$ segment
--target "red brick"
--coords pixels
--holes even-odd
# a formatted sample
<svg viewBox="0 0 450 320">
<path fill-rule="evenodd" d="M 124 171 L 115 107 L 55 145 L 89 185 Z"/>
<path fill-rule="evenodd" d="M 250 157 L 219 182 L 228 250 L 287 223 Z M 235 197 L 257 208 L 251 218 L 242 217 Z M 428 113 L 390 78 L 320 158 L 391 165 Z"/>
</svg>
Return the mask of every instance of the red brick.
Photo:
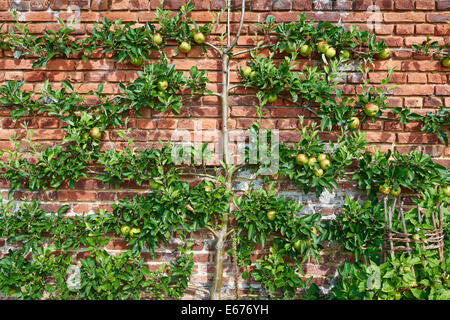
<svg viewBox="0 0 450 320">
<path fill-rule="evenodd" d="M 269 11 L 271 8 L 271 0 L 252 0 L 252 10 L 257 11 Z"/>
<path fill-rule="evenodd" d="M 426 20 L 427 22 L 431 22 L 446 23 L 450 18 L 450 14 L 448 13 L 428 13 L 426 16 Z"/>
<path fill-rule="evenodd" d="M 412 95 L 429 95 L 434 93 L 434 89 L 432 85 L 399 85 L 397 89 L 394 90 L 394 94 L 397 95 L 407 95 L 405 96 Z"/>
<path fill-rule="evenodd" d="M 121 10 L 126 11 L 128 10 L 130 5 L 129 0 L 111 0 L 110 10 Z"/>
<path fill-rule="evenodd" d="M 434 34 L 435 32 L 435 26 L 431 24 L 417 24 L 415 27 L 415 33 L 418 34 L 423 35 L 421 34 L 427 35 Z"/>
<path fill-rule="evenodd" d="M 409 35 L 414 34 L 414 25 L 410 24 L 398 24 L 400 25 L 396 25 L 396 28 L 395 33 L 399 35 Z"/>
<path fill-rule="evenodd" d="M 450 10 L 450 1 L 446 0 L 437 0 L 436 4 L 437 8 L 437 10 Z"/>
<path fill-rule="evenodd" d="M 414 10 L 414 0 L 396 0 L 395 3 L 395 9 L 400 10 Z"/>
<path fill-rule="evenodd" d="M 53 10 L 66 10 L 68 7 L 68 1 L 70 0 L 50 0 L 50 8 Z"/>
<path fill-rule="evenodd" d="M 59 201 L 71 201 L 78 202 L 91 201 L 95 201 L 96 199 L 96 192 L 94 191 L 74 191 L 70 190 L 70 191 L 65 190 L 61 190 L 59 191 L 58 192 L 58 197 Z"/>
<path fill-rule="evenodd" d="M 450 89 L 448 84 L 446 85 L 436 85 L 435 90 L 436 91 L 435 94 L 438 95 L 450 95 Z"/>
<path fill-rule="evenodd" d="M 292 9 L 295 10 L 311 10 L 312 8 L 312 1 L 308 0 L 292 0 Z"/>
<path fill-rule="evenodd" d="M 435 0 L 416 0 L 416 9 L 419 10 L 434 10 L 435 8 Z"/>
<path fill-rule="evenodd" d="M 49 5 L 48 0 L 31 0 L 30 3 L 30 9 L 34 11 L 43 11 L 47 10 Z"/>
<path fill-rule="evenodd" d="M 408 143 L 423 144 L 427 144 L 438 143 L 438 141 L 437 136 L 433 134 L 415 133 L 398 133 L 398 142 L 401 143 Z"/>
<path fill-rule="evenodd" d="M 420 12 L 404 12 L 406 13 L 398 12 L 392 13 L 384 13 L 384 21 L 392 23 L 393 22 L 412 22 L 416 23 L 421 22 L 425 22 L 425 14 Z"/>
<path fill-rule="evenodd" d="M 394 0 L 375 0 L 375 5 L 379 7 L 381 11 L 382 10 L 393 10 L 394 8 Z"/>
<path fill-rule="evenodd" d="M 373 2 L 370 0 L 354 0 L 354 7 L 353 5 L 354 10 L 359 11 L 366 11 L 369 7 L 373 5 Z"/>
<path fill-rule="evenodd" d="M 437 71 L 441 69 L 439 61 L 405 61 L 403 62 L 402 63 L 402 70 L 405 71 Z"/>
<path fill-rule="evenodd" d="M 38 22 L 42 21 L 45 22 L 56 21 L 56 17 L 54 13 L 50 12 L 28 12 L 19 17 L 19 21 L 24 22 Z"/>
</svg>

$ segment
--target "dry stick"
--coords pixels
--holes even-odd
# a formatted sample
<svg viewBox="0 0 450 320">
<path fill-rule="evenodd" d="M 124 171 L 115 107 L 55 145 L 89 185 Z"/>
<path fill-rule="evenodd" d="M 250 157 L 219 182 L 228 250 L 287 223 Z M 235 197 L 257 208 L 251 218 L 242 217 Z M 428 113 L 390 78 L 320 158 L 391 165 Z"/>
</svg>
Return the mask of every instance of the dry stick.
<svg viewBox="0 0 450 320">
<path fill-rule="evenodd" d="M 439 231 L 440 236 L 442 234 L 443 222 L 442 204 L 439 204 Z M 443 249 L 443 245 L 438 248 L 439 257 L 442 264 L 444 262 Z M 442 245 L 443 240 L 441 237 L 440 243 L 441 242 Z"/>
<path fill-rule="evenodd" d="M 408 255 L 411 256 L 408 233 L 406 227 L 406 225 L 403 210 L 403 203 L 404 201 L 402 199 L 400 206 L 399 214 L 400 214 L 402 225 L 403 230 L 406 235 L 406 246 L 408 250 Z"/>
<path fill-rule="evenodd" d="M 386 258 L 387 252 L 386 253 L 387 243 L 386 234 L 390 234 L 390 230 L 388 228 L 387 230 L 388 223 L 387 204 L 387 199 L 388 198 L 384 197 L 384 232 L 383 243 L 380 260 L 382 261 L 380 262 L 385 262 Z"/>
<path fill-rule="evenodd" d="M 237 255 L 237 238 L 235 229 L 233 229 L 233 241 L 232 245 L 233 255 L 233 263 L 234 275 L 235 295 L 236 300 L 239 300 L 239 289 L 238 274 Z"/>
<path fill-rule="evenodd" d="M 392 207 L 389 207 L 388 214 L 388 220 L 389 234 L 391 233 L 392 227 L 392 216 L 393 212 L 392 211 Z M 394 250 L 394 248 L 393 241 L 391 238 L 389 239 L 391 252 L 390 253 L 392 257 Z M 385 198 L 385 201 L 387 201 L 387 195 Z"/>
</svg>

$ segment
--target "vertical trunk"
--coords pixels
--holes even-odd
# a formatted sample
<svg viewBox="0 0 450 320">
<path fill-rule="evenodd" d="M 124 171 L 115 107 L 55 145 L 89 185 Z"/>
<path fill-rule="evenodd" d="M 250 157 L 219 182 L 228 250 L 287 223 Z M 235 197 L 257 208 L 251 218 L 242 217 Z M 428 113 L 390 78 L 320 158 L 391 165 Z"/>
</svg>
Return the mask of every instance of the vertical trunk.
<svg viewBox="0 0 450 320">
<path fill-rule="evenodd" d="M 223 278 L 223 264 L 225 253 L 225 242 L 228 231 L 228 221 L 229 215 L 225 212 L 221 222 L 221 229 L 217 232 L 215 250 L 215 259 L 214 264 L 215 264 L 213 280 L 211 290 L 211 300 L 219 300 L 221 295 L 222 282 Z M 222 63 L 222 98 L 221 96 L 222 104 L 222 142 L 223 160 L 226 165 L 226 170 L 228 170 L 230 163 L 228 148 L 229 137 L 228 130 L 228 115 L 229 111 L 228 104 L 228 89 L 229 55 L 224 53 Z M 227 180 L 227 189 L 231 191 L 232 187 L 231 175 L 228 175 Z M 229 209 L 231 211 L 231 203 Z"/>
</svg>

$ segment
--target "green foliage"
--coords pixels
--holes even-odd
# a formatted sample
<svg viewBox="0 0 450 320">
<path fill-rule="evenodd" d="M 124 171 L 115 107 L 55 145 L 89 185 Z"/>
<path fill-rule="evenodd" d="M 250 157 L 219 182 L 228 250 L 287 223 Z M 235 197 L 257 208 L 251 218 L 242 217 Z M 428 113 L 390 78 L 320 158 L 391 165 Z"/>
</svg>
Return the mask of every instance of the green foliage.
<svg viewBox="0 0 450 320">
<path fill-rule="evenodd" d="M 255 281 L 260 282 L 263 289 L 269 299 L 292 299 L 297 296 L 300 299 L 315 300 L 320 298 L 320 291 L 316 284 L 311 284 L 312 276 L 305 281 L 302 280 L 301 276 L 303 273 L 300 267 L 293 265 L 287 262 L 284 257 L 286 253 L 284 248 L 278 248 L 277 250 L 275 246 L 270 248 L 270 253 L 266 255 L 261 259 L 258 259 L 255 268 L 251 273 L 251 275 Z M 298 289 L 302 290 L 300 294 L 298 294 Z"/>
<path fill-rule="evenodd" d="M 425 40 L 420 44 L 414 44 L 411 46 L 413 50 L 419 53 L 426 54 L 430 54 L 437 60 L 441 59 L 441 58 L 446 56 L 448 57 L 450 53 L 448 49 L 449 49 L 449 47 L 448 43 L 444 43 L 443 45 L 439 46 L 439 42 L 437 41 L 432 41 L 430 37 L 431 36 L 427 36 L 427 39 Z"/>
<path fill-rule="evenodd" d="M 357 261 L 367 261 L 370 259 L 375 260 L 379 255 L 382 242 L 382 238 L 384 226 L 384 205 L 380 202 L 371 203 L 370 201 L 366 201 L 363 206 L 346 196 L 342 214 L 337 215 L 335 220 L 330 220 L 329 231 L 328 235 L 329 239 L 343 245 L 346 250 L 353 253 Z"/>
<path fill-rule="evenodd" d="M 340 140 L 335 143 L 329 142 L 329 150 L 331 151 L 326 150 L 326 144 L 321 140 L 319 135 L 320 131 L 315 123 L 312 123 L 310 127 L 304 126 L 302 130 L 298 130 L 301 137 L 299 141 L 295 146 L 291 147 L 284 144 L 280 145 L 280 174 L 285 175 L 307 194 L 313 187 L 318 198 L 325 188 L 331 192 L 338 187 L 336 179 L 342 177 L 346 167 L 352 163 L 352 159 L 359 156 L 360 152 L 360 148 L 364 147 L 365 141 L 362 135 L 355 133 L 349 134 L 344 137 L 339 138 Z M 312 164 L 310 163 L 302 164 L 297 162 L 296 157 L 300 154 L 306 155 L 307 159 L 316 158 L 322 153 L 326 155 L 331 164 L 328 169 L 323 169 L 323 176 L 316 171 L 322 169 L 319 160 Z M 301 123 L 304 123 L 302 118 Z"/>
<path fill-rule="evenodd" d="M 333 298 L 384 299 L 448 299 L 448 266 L 441 266 L 434 256 L 393 257 L 380 267 L 369 260 L 376 255 L 382 224 L 382 207 L 374 198 L 380 184 L 395 188 L 400 186 L 423 194 L 423 200 L 417 200 L 426 210 L 423 222 L 416 222 L 416 209 L 405 212 L 408 231 L 422 238 L 431 227 L 431 208 L 444 199 L 441 189 L 450 183 L 447 169 L 432 161 L 430 156 L 412 152 L 408 155 L 375 152 L 362 154 L 366 143 L 362 134 L 348 129 L 352 116 L 374 121 L 388 108 L 386 87 L 393 68 L 381 82 L 383 88 L 373 88 L 364 80 L 361 92 L 353 99 L 343 96 L 343 91 L 336 88 L 348 67 L 357 60 L 363 78 L 369 71 L 368 64 L 387 47 L 383 41 L 376 41 L 375 35 L 352 27 L 348 30 L 327 22 L 306 21 L 306 15 L 299 15 L 296 22 L 275 24 L 274 16 L 267 16 L 257 27 L 265 34 L 275 33 L 278 40 L 267 57 L 252 53 L 249 75 L 241 71 L 243 86 L 257 89 L 258 115 L 262 119 L 262 106 L 281 98 L 303 108 L 321 122 L 299 130 L 302 139 L 295 145 L 276 144 L 280 151 L 280 173 L 293 181 L 307 194 L 313 188 L 318 198 L 325 189 L 332 191 L 354 159 L 359 159 L 359 167 L 354 177 L 360 188 L 367 190 L 373 200 L 370 206 L 361 208 L 356 202 L 346 199 L 343 213 L 332 223 L 328 235 L 319 213 L 299 216 L 302 206 L 289 199 L 276 197 L 274 189 L 251 191 L 237 199 L 230 189 L 229 175 L 200 175 L 206 179 L 193 187 L 179 178 L 184 174 L 173 157 L 182 153 L 171 144 L 162 145 L 161 149 L 137 151 L 129 144 L 124 150 L 100 152 L 101 137 L 106 130 L 127 126 L 128 116 L 148 108 L 160 112 L 170 111 L 178 115 L 185 101 L 207 95 L 220 95 L 207 89 L 208 77 L 194 65 L 186 76 L 167 61 L 161 49 L 171 40 L 192 44 L 196 31 L 208 37 L 212 24 L 199 25 L 189 16 L 194 7 L 188 0 L 177 13 L 157 7 L 155 20 L 161 28 L 149 23 L 138 27 L 133 23 L 122 24 L 121 20 L 111 22 L 104 18 L 101 24 L 94 24 L 93 32 L 87 38 L 75 39 L 72 27 L 59 20 L 62 28 L 35 36 L 17 22 L 8 33 L 0 33 L 0 46 L 6 50 L 12 49 L 14 58 L 34 57 L 33 68 L 45 67 L 50 60 L 59 57 L 81 56 L 84 63 L 99 51 L 110 54 L 119 63 L 128 61 L 137 67 L 143 66 L 136 80 L 126 85 L 120 84 L 120 94 L 112 97 L 103 92 L 103 84 L 85 94 L 78 94 L 67 80 L 62 81 L 60 89 L 53 89 L 47 80 L 39 94 L 22 90 L 24 82 L 10 81 L 0 87 L 0 105 L 11 107 L 12 120 L 45 114 L 63 121 L 65 135 L 60 144 L 45 148 L 32 142 L 32 134 L 22 141 L 28 144 L 29 154 L 24 154 L 18 138 L 12 138 L 15 149 L 1 151 L 0 177 L 10 182 L 10 194 L 21 188 L 33 191 L 59 188 L 65 184 L 74 189 L 77 181 L 92 174 L 103 183 L 117 186 L 130 182 L 149 187 L 151 192 L 115 203 L 112 211 L 83 216 L 65 216 L 68 206 L 62 206 L 57 213 L 45 213 L 36 201 L 13 207 L 12 202 L 0 203 L 0 237 L 5 238 L 9 250 L 0 260 L 0 293 L 22 299 L 99 299 L 182 298 L 194 266 L 190 246 L 179 247 L 176 259 L 152 273 L 144 263 L 144 251 L 154 255 L 157 247 L 175 237 L 186 240 L 189 233 L 206 228 L 214 233 L 232 213 L 236 221 L 239 265 L 251 265 L 251 255 L 259 246 L 264 253 L 270 243 L 269 254 L 258 260 L 251 274 L 244 273 L 243 278 L 251 277 L 263 285 L 261 295 L 274 299 L 283 298 L 318 299 L 318 287 L 302 279 L 303 265 L 310 257 L 318 261 L 324 239 L 337 240 L 368 265 L 346 264 L 340 270 L 340 279 L 332 293 Z M 423 116 L 395 107 L 394 112 L 402 124 L 412 120 L 421 122 L 423 131 L 436 134 L 447 145 L 448 110 L 443 108 Z M 298 70 L 298 55 L 311 56 L 309 49 L 318 52 L 320 40 L 333 50 L 321 54 L 321 63 Z M 80 260 L 79 288 L 67 285 L 67 273 L 77 263 L 71 253 L 81 248 L 86 249 L 88 257 Z M 112 235 L 123 237 L 131 248 L 115 257 L 104 250 Z M 304 165 L 295 160 L 300 152 L 310 159 L 324 153 L 332 165 L 322 170 L 320 161 Z M 334 143 L 325 144 L 319 136 L 326 130 L 331 131 L 337 128 L 341 134 Z M 200 150 L 185 150 L 191 158 L 185 165 L 198 169 L 194 154 L 207 152 L 204 144 Z M 376 115 L 370 117 L 361 111 L 370 102 L 380 107 Z M 156 50 L 161 52 L 159 62 L 143 64 Z M 435 43 L 412 47 L 427 52 L 438 47 Z M 279 62 L 274 61 L 275 51 L 290 53 Z M 88 164 L 101 165 L 100 173 L 87 170 Z M 269 163 L 261 163 L 256 174 L 261 174 Z M 250 130 L 256 134 L 262 127 L 257 123 Z M 98 101 L 88 104 L 87 96 L 94 96 Z M 162 42 L 156 44 L 156 33 L 161 34 Z M 271 145 L 267 156 L 276 155 Z M 415 254 L 424 255 L 417 244 Z M 442 54 L 444 48 L 437 48 L 436 55 Z M 392 228 L 401 230 L 397 220 Z M 94 129 L 98 131 L 100 138 L 90 132 Z M 225 165 L 227 174 L 234 171 Z M 306 54 L 300 49 L 306 45 Z M 414 266 L 416 279 L 411 271 Z"/>
<path fill-rule="evenodd" d="M 105 235 L 114 230 L 118 220 L 116 214 L 121 210 L 120 217 L 129 223 L 139 221 L 139 216 L 132 221 L 126 209 L 136 204 L 122 200 L 111 215 L 101 210 L 96 215 L 68 217 L 64 215 L 69 206 L 62 206 L 57 213 L 47 213 L 39 207 L 37 202 L 25 203 L 14 210 L 12 201 L 4 203 L 0 198 L 0 237 L 7 239 L 7 245 L 11 248 L 0 260 L 0 291 L 4 297 L 10 296 L 21 299 L 135 299 L 145 297 L 158 298 L 182 298 L 193 270 L 193 253 L 186 253 L 192 246 L 178 247 L 179 255 L 171 263 L 162 265 L 157 271 L 151 272 L 144 264 L 144 258 L 140 257 L 141 250 L 128 250 L 117 256 L 111 255 L 102 249 L 111 239 Z M 89 254 L 87 258 L 81 258 L 79 288 L 68 285 L 68 271 L 75 266 L 72 253 L 83 246 Z M 152 220 L 160 230 L 153 233 L 148 232 L 149 224 L 143 228 L 148 238 L 152 238 L 152 244 L 156 246 L 158 241 L 167 239 L 165 232 L 170 232 L 170 222 L 166 212 L 166 216 L 159 216 L 160 220 Z"/>
<path fill-rule="evenodd" d="M 418 121 L 422 123 L 421 131 L 423 131 L 429 134 L 435 133 L 442 142 L 448 147 L 448 139 L 447 134 L 448 128 L 450 121 L 450 109 L 441 107 L 435 112 L 427 112 L 424 116 L 416 113 L 412 113 L 409 107 L 404 108 L 398 107 L 394 108 L 392 111 L 400 116 L 400 122 L 405 124 L 411 121 Z"/>
<path fill-rule="evenodd" d="M 298 289 L 305 289 L 309 283 L 311 279 L 306 283 L 302 281 L 297 271 L 301 272 L 302 264 L 310 258 L 320 261 L 321 242 L 325 239 L 325 231 L 320 223 L 321 215 L 317 214 L 298 216 L 301 206 L 290 199 L 275 196 L 276 192 L 271 188 L 268 191 L 262 190 L 249 191 L 242 197 L 236 199 L 234 215 L 237 223 L 237 246 L 238 264 L 243 265 L 252 265 L 250 256 L 259 245 L 264 251 L 268 243 L 272 243 L 270 250 L 271 254 L 257 261 L 255 271 L 250 274 L 255 281 L 261 282 L 263 287 L 272 298 L 279 297 L 293 297 Z M 242 275 L 244 279 L 248 278 L 249 274 L 245 271 Z M 270 215 L 270 211 L 275 213 L 272 221 Z M 284 262 L 289 258 L 293 263 Z"/>
<path fill-rule="evenodd" d="M 182 298 L 183 292 L 187 289 L 188 279 L 192 272 L 194 264 L 192 259 L 193 254 L 186 255 L 186 248 L 180 247 L 180 256 L 168 265 L 164 263 L 156 272 L 150 272 L 148 268 L 144 263 L 144 258 L 139 259 L 126 252 L 117 256 L 111 255 L 104 251 L 95 252 L 94 256 L 81 261 L 80 291 L 79 298 L 93 300 L 111 300 L 153 298 L 159 299 L 168 298 Z"/>
<path fill-rule="evenodd" d="M 384 184 L 393 188 L 400 187 L 409 189 L 419 193 L 432 189 L 437 185 L 447 185 L 450 178 L 447 170 L 442 166 L 432 161 L 431 156 L 414 151 L 409 154 L 402 154 L 397 151 L 393 153 L 389 150 L 385 153 L 381 152 L 377 148 L 374 153 L 365 152 L 359 160 L 357 172 L 353 175 L 353 179 L 357 181 L 359 188 L 365 190 L 372 198 L 375 197 L 380 185 Z"/>
<path fill-rule="evenodd" d="M 60 146 L 54 146 L 42 150 L 41 146 L 32 144 L 29 139 L 22 139 L 22 141 L 31 145 L 31 155 L 36 157 L 36 161 L 29 160 L 20 150 L 20 142 L 16 140 L 11 139 L 15 145 L 15 150 L 0 150 L 0 156 L 6 160 L 0 163 L 0 177 L 6 179 L 10 182 L 10 196 L 17 190 L 23 186 L 27 189 L 32 191 L 41 190 L 49 188 L 58 188 L 66 181 L 69 186 L 73 188 L 79 179 L 87 177 L 85 167 L 88 159 L 82 154 L 78 153 L 76 149 L 70 146 L 65 150 Z"/>
<path fill-rule="evenodd" d="M 121 19 L 111 22 L 104 16 L 101 25 L 95 22 L 90 36 L 80 41 L 81 45 L 84 50 L 84 55 L 83 59 L 87 61 L 89 55 L 93 53 L 97 49 L 104 49 L 100 52 L 104 53 L 113 52 L 112 58 L 116 59 L 119 63 L 128 60 L 134 64 L 148 60 L 150 53 L 158 48 L 153 44 L 151 35 L 154 33 L 154 25 L 147 22 L 144 26 L 136 27 L 134 22 L 123 25 Z"/>
<path fill-rule="evenodd" d="M 351 264 L 346 261 L 343 267 L 339 268 L 339 278 L 331 292 L 331 299 L 358 300 L 409 300 L 413 299 L 426 300 L 448 300 L 450 296 L 450 283 L 448 274 L 449 266 L 440 264 L 439 260 L 432 256 L 408 256 L 404 253 L 401 257 L 390 257 L 385 263 L 378 265 L 372 261 L 368 265 L 360 264 Z"/>
<path fill-rule="evenodd" d="M 358 54 L 358 58 L 371 59 L 378 53 L 382 51 L 386 46 L 384 41 L 376 41 L 376 36 L 366 30 L 363 31 L 354 27 L 347 30 L 342 26 L 337 26 L 330 23 L 322 21 L 315 24 L 314 20 L 307 21 L 306 14 L 298 14 L 298 21 L 286 23 L 282 22 L 273 28 L 275 33 L 278 37 L 278 42 L 274 48 L 283 51 L 290 51 L 289 47 L 294 47 L 297 52 L 302 45 L 308 45 L 318 51 L 317 44 L 320 41 L 325 41 L 330 46 L 340 50 L 346 49 L 354 52 Z M 363 44 L 368 46 L 369 51 L 363 52 L 359 49 Z"/>
<path fill-rule="evenodd" d="M 186 79 L 180 71 L 176 71 L 174 64 L 168 65 L 167 59 L 161 54 L 161 61 L 153 64 L 149 64 L 145 65 L 143 71 L 138 71 L 138 78 L 126 86 L 120 83 L 118 88 L 124 93 L 115 100 L 115 104 L 120 105 L 124 104 L 139 113 L 142 108 L 148 107 L 157 111 L 163 112 L 170 110 L 177 114 L 179 114 L 182 103 L 182 91 L 189 88 L 191 93 L 197 95 L 210 94 L 210 91 L 205 89 L 208 80 L 205 75 L 207 71 L 199 71 L 197 67 L 193 66 L 190 70 L 190 77 Z M 167 89 L 161 89 L 159 84 L 163 81 L 167 81 L 166 85 Z"/>
</svg>

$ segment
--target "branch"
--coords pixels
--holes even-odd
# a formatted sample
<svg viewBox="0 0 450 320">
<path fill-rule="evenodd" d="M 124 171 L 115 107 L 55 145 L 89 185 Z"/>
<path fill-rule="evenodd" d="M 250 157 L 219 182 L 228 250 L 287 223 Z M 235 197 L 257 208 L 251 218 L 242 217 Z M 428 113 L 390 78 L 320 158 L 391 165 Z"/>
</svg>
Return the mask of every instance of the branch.
<svg viewBox="0 0 450 320">
<path fill-rule="evenodd" d="M 240 36 L 240 34 L 242 30 L 244 20 L 245 12 L 245 0 L 242 0 L 241 5 L 241 16 L 239 25 L 235 38 L 230 46 L 228 47 L 227 52 L 228 54 L 235 46 Z"/>
<path fill-rule="evenodd" d="M 273 44 L 265 44 L 267 45 L 257 46 L 240 51 L 233 53 L 233 56 L 235 56 L 249 52 L 256 50 L 272 47 L 275 45 Z"/>
<path fill-rule="evenodd" d="M 188 289 L 196 290 L 197 291 L 201 291 L 209 295 L 210 293 L 210 291 L 204 288 L 199 287 L 191 285 L 188 285 Z"/>
<path fill-rule="evenodd" d="M 207 225 L 205 228 L 209 230 L 214 236 L 215 237 L 217 238 L 218 234 L 216 230 L 215 230 L 211 227 Z"/>
<path fill-rule="evenodd" d="M 236 84 L 231 86 L 230 86 L 228 90 L 230 91 L 238 87 L 246 87 L 242 84 Z"/>
<path fill-rule="evenodd" d="M 204 42 L 204 44 L 210 47 L 218 52 L 221 57 L 222 57 L 224 53 L 223 52 L 221 49 L 214 45 L 208 42 Z"/>
<path fill-rule="evenodd" d="M 181 173 L 178 175 L 183 176 L 189 176 L 191 175 L 201 177 L 207 178 L 212 180 L 217 181 L 217 177 L 215 176 L 210 175 L 206 174 L 198 173 Z"/>
</svg>

